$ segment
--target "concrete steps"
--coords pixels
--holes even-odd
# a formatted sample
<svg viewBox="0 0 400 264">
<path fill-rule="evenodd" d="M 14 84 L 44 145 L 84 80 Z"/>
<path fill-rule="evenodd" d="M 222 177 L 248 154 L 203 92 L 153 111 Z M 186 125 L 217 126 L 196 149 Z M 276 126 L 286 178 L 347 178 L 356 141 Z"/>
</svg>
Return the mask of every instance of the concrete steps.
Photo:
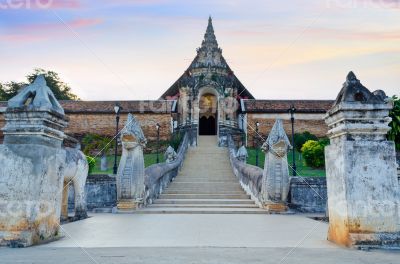
<svg viewBox="0 0 400 264">
<path fill-rule="evenodd" d="M 211 199 L 250 199 L 250 196 L 245 194 L 163 194 L 159 197 L 162 199 Z"/>
<path fill-rule="evenodd" d="M 165 207 L 159 208 L 152 208 L 148 207 L 137 211 L 134 211 L 134 213 L 143 214 L 267 214 L 267 211 L 257 208 L 203 208 L 205 207 L 199 208 L 169 208 Z"/>
<path fill-rule="evenodd" d="M 233 174 L 229 161 L 228 150 L 224 148 L 217 147 L 217 138 L 214 136 L 200 136 L 197 148 L 189 149 L 182 169 L 176 178 L 155 202 L 146 208 L 135 211 L 135 213 L 148 214 L 264 214 L 268 212 L 258 207 L 243 190 L 237 179 Z"/>
<path fill-rule="evenodd" d="M 158 199 L 153 203 L 156 204 L 162 204 L 166 205 L 169 204 L 201 204 L 205 205 L 218 204 L 249 204 L 251 205 L 255 203 L 251 200 L 247 199 Z"/>
</svg>

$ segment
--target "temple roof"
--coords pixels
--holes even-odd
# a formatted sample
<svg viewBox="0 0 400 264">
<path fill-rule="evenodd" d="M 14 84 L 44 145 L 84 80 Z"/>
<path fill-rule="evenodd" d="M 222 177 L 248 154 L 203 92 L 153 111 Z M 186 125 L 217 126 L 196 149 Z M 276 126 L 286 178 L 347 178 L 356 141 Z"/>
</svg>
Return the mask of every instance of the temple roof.
<svg viewBox="0 0 400 264">
<path fill-rule="evenodd" d="M 176 101 L 162 100 L 158 100 L 116 101 L 80 101 L 64 100 L 60 100 L 59 102 L 66 114 L 92 114 L 114 114 L 114 106 L 118 103 L 122 108 L 121 113 L 152 113 L 163 114 L 172 113 L 176 111 Z M 0 114 L 6 111 L 7 103 L 6 101 L 0 101 Z"/>
<path fill-rule="evenodd" d="M 334 101 L 332 100 L 241 100 L 241 111 L 248 113 L 287 113 L 289 108 L 294 105 L 297 113 L 325 113 L 333 107 Z"/>
<path fill-rule="evenodd" d="M 210 74 L 214 73 L 217 68 L 227 73 L 226 76 L 219 76 L 217 82 L 221 83 L 222 87 L 228 84 L 238 89 L 238 93 L 243 98 L 254 99 L 254 96 L 249 92 L 235 75 L 222 55 L 222 50 L 219 46 L 215 35 L 211 17 L 209 17 L 206 31 L 202 42 L 200 48 L 197 49 L 197 54 L 196 56 L 190 65 L 177 81 L 161 96 L 161 99 L 176 99 L 176 97 L 179 93 L 179 88 L 186 85 L 192 86 L 197 81 L 193 81 L 195 73 L 201 70 L 211 73 Z M 230 88 L 228 85 L 226 88 Z"/>
</svg>

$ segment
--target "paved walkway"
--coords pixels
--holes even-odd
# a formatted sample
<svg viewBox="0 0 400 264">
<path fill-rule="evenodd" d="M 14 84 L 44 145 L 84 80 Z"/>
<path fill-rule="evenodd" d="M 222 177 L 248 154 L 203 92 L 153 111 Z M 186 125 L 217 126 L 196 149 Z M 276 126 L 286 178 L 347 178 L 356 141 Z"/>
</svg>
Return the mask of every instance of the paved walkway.
<svg viewBox="0 0 400 264">
<path fill-rule="evenodd" d="M 203 214 L 199 215 L 183 214 L 132 214 L 97 214 L 90 218 L 82 221 L 67 224 L 62 226 L 66 237 L 58 241 L 43 246 L 46 247 L 74 247 L 78 245 L 85 248 L 108 247 L 293 247 L 297 245 L 303 248 L 334 248 L 334 245 L 326 241 L 327 224 L 312 220 L 306 217 L 297 215 L 247 215 Z"/>
<path fill-rule="evenodd" d="M 48 244 L 25 249 L 16 249 L 0 248 L 0 263 L 49 263 L 65 264 L 75 263 L 94 264 L 141 263 L 174 264 L 203 263 L 222 264 L 265 263 L 344 264 L 364 263 L 371 264 L 381 263 L 390 264 L 399 264 L 400 252 L 390 252 L 380 251 L 366 252 L 341 248 L 325 240 L 328 225 L 297 215 L 199 215 L 173 215 L 142 214 L 127 215 L 97 214 L 83 221 L 67 224 L 62 226 L 67 236 L 58 241 Z"/>
</svg>

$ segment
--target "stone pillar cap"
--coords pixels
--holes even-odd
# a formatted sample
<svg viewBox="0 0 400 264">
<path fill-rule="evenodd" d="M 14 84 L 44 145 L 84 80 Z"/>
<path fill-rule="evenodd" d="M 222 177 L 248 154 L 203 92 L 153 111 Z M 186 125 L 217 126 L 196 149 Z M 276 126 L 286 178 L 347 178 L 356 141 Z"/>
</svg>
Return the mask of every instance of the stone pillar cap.
<svg viewBox="0 0 400 264">
<path fill-rule="evenodd" d="M 29 110 L 52 111 L 56 112 L 62 115 L 65 115 L 64 110 L 55 97 L 51 89 L 47 86 L 46 81 L 44 75 L 39 75 L 34 81 L 33 83 L 23 88 L 15 97 L 11 98 L 8 102 L 8 106 L 7 110 L 16 108 Z"/>
</svg>

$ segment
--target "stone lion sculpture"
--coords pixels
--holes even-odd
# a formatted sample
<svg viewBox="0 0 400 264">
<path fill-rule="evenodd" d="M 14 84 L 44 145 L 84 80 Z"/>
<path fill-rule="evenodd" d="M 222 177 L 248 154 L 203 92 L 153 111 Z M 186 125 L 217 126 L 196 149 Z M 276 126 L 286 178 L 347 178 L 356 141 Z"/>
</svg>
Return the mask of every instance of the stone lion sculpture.
<svg viewBox="0 0 400 264">
<path fill-rule="evenodd" d="M 65 147 L 66 154 L 65 167 L 64 177 L 63 194 L 63 200 L 61 218 L 65 221 L 68 217 L 68 198 L 69 184 L 72 184 L 74 188 L 74 206 L 75 204 L 74 213 L 74 219 L 77 220 L 87 218 L 86 196 L 85 191 L 85 186 L 88 174 L 89 166 L 86 157 L 80 149 L 80 145 L 78 145 L 74 148 Z"/>
</svg>

